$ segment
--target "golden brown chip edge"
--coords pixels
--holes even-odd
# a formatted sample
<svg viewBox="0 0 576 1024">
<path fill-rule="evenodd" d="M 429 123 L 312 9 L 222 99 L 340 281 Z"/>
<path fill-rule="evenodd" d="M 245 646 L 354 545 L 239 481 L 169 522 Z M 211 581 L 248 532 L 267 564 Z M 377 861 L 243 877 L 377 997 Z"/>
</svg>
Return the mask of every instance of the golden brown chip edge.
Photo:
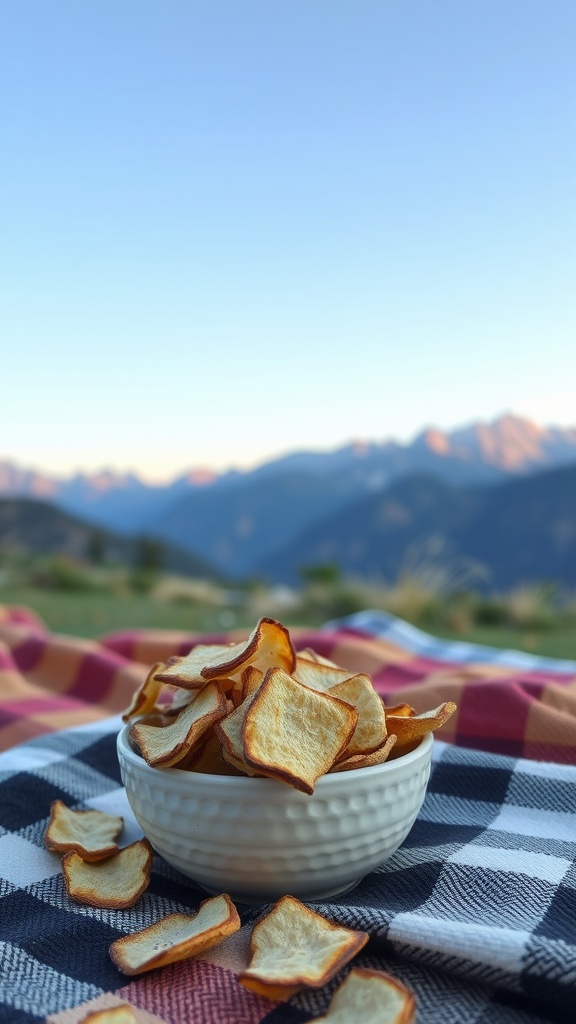
<svg viewBox="0 0 576 1024">
<path fill-rule="evenodd" d="M 237 979 L 243 986 L 268 997 L 281 1001 L 289 998 L 304 988 L 320 988 L 326 984 L 365 946 L 369 939 L 369 933 L 348 928 L 330 921 L 327 917 L 314 911 L 295 897 L 288 894 L 276 901 L 267 913 L 255 925 L 252 931 L 250 942 L 251 953 L 253 958 L 257 950 L 258 931 L 270 915 L 286 902 L 298 905 L 299 910 L 304 910 L 308 915 L 312 915 L 322 921 L 323 925 L 329 925 L 348 932 L 350 936 L 350 944 L 335 957 L 322 977 L 313 983 L 299 975 L 288 983 L 273 977 L 263 978 L 252 972 L 250 966 L 238 974 Z"/>
<path fill-rule="evenodd" d="M 394 1024 L 413 1024 L 416 1007 L 416 1000 L 412 991 L 397 978 L 387 972 L 369 968 L 356 967 L 351 969 L 333 994 L 332 999 L 343 987 L 351 975 L 360 976 L 369 980 L 385 981 L 388 985 L 396 989 L 404 997 L 404 1005 L 401 1016 L 396 1018 Z M 314 1019 L 319 1024 L 323 1024 L 330 1021 L 330 1004 L 325 1015 Z"/>
<path fill-rule="evenodd" d="M 313 783 L 292 772 L 285 766 L 277 767 L 250 753 L 250 745 L 246 738 L 246 734 L 250 727 L 250 717 L 255 709 L 266 699 L 268 692 L 274 681 L 274 674 L 285 670 L 273 668 L 268 670 L 260 687 L 253 696 L 253 702 L 245 717 L 242 729 L 244 759 L 251 768 L 267 777 L 282 781 L 307 794 L 312 796 L 317 779 L 328 773 L 332 765 L 336 762 L 348 744 L 356 726 L 358 718 L 358 710 L 352 705 L 327 691 L 319 691 L 307 686 L 291 676 L 289 677 L 294 684 L 313 694 L 318 698 L 338 703 L 347 709 L 349 724 L 344 741 L 326 769 L 317 776 Z"/>
<path fill-rule="evenodd" d="M 149 886 L 154 853 L 152 846 L 147 839 L 143 838 L 119 850 L 114 856 L 120 855 L 123 851 L 139 845 L 146 849 L 148 853 L 146 860 L 141 870 L 143 877 L 142 882 L 138 890 L 127 899 L 122 901 L 116 900 L 95 898 L 92 894 L 87 895 L 78 893 L 74 894 L 70 887 L 69 871 L 74 858 L 82 859 L 74 850 L 64 855 L 61 863 L 65 886 L 69 897 L 76 902 L 82 903 L 102 909 L 127 909 L 133 906 Z"/>
<path fill-rule="evenodd" d="M 289 672 L 293 671 L 296 661 L 296 653 L 287 627 L 278 620 L 268 616 L 262 616 L 257 623 L 244 645 L 244 649 L 234 658 L 223 664 L 213 666 L 207 665 L 202 670 L 202 676 L 207 680 L 216 679 L 224 675 L 228 676 L 232 675 L 240 669 L 247 667 L 256 659 L 262 639 L 262 626 L 265 625 L 277 627 L 283 634 L 289 656 L 288 662 L 280 667 Z"/>
<path fill-rule="evenodd" d="M 171 917 L 182 916 L 179 912 L 170 914 L 139 931 L 121 937 L 111 944 L 109 948 L 109 955 L 117 967 L 125 974 L 131 976 L 136 976 L 181 960 L 188 959 L 216 945 L 240 929 L 241 921 L 236 907 L 227 892 L 218 895 L 225 900 L 228 910 L 228 918 L 213 928 L 206 930 L 212 932 L 213 940 L 205 944 L 195 943 L 198 947 L 180 957 L 170 957 L 170 949 L 163 950 L 136 970 L 131 969 L 126 963 L 122 953 L 126 940 L 152 932 L 158 925 L 163 923 Z M 202 907 L 216 897 L 210 897 L 200 903 L 196 914 L 200 913 Z M 193 939 L 201 940 L 202 932 Z M 189 940 L 189 947 L 193 944 L 193 940 Z"/>
<path fill-rule="evenodd" d="M 80 842 L 59 842 L 50 836 L 50 829 L 56 819 L 58 808 L 62 807 L 74 814 L 95 813 L 93 809 L 89 811 L 75 811 L 67 806 L 63 801 L 57 799 L 51 803 L 49 820 L 46 827 L 43 838 L 45 847 L 51 852 L 61 853 L 76 852 L 85 862 L 94 863 L 114 855 L 120 849 L 117 843 L 113 842 L 95 851 L 89 851 Z M 117 838 L 122 831 L 124 826 L 124 820 L 121 816 L 105 814 L 107 812 L 97 812 L 109 819 L 115 819 L 120 822 L 115 833 Z"/>
<path fill-rule="evenodd" d="M 209 688 L 214 690 L 218 699 L 218 704 L 212 710 L 206 713 L 192 723 L 186 737 L 178 743 L 169 751 L 157 757 L 151 755 L 145 744 L 141 742 L 139 731 L 139 725 L 152 725 L 161 729 L 165 727 L 158 718 L 158 726 L 151 721 L 138 720 L 131 726 L 130 733 L 131 740 L 138 748 L 143 759 L 151 766 L 159 769 L 173 767 L 177 767 L 181 764 L 185 767 L 187 761 L 193 754 L 197 745 L 202 739 L 205 732 L 218 721 L 230 712 L 230 703 L 216 681 L 206 682 L 197 695 L 196 700 L 200 698 L 203 692 Z M 199 721 L 203 721 L 203 731 L 189 744 L 189 738 Z M 187 705 L 168 721 L 170 725 L 174 724 L 179 716 L 187 711 L 191 705 Z M 165 720 L 168 716 L 162 716 Z"/>
</svg>

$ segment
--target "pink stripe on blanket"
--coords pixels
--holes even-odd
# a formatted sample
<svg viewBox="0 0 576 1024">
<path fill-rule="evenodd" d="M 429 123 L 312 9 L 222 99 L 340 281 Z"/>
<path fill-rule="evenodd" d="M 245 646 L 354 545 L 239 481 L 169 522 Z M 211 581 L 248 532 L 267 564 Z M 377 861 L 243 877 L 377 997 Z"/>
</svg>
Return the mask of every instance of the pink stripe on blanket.
<svg viewBox="0 0 576 1024">
<path fill-rule="evenodd" d="M 473 662 L 464 664 L 414 657 L 409 662 L 387 665 L 373 673 L 372 678 L 374 687 L 382 696 L 423 680 L 432 673 L 445 672 L 454 675 L 469 672 Z M 538 671 L 527 672 L 519 670 L 513 671 L 502 665 L 502 676 L 491 675 L 492 682 L 499 678 L 509 683 L 514 680 L 521 680 L 523 685 L 533 685 L 536 689 L 549 683 L 568 685 L 574 682 L 574 674 Z"/>
<path fill-rule="evenodd" d="M 32 670 L 38 663 L 45 649 L 47 642 L 46 636 L 41 634 L 31 634 L 23 641 L 12 648 L 12 655 L 15 662 L 20 671 L 24 673 Z"/>
<path fill-rule="evenodd" d="M 130 1001 L 136 1006 L 165 1018 L 172 1024 L 260 1024 L 274 1009 L 278 1003 L 255 994 L 239 984 L 234 972 L 206 962 L 187 960 L 164 968 L 160 971 L 152 972 L 117 990 L 115 994 Z"/>
<path fill-rule="evenodd" d="M 17 624 L 22 624 L 31 626 L 37 630 L 46 631 L 46 625 L 38 615 L 30 608 L 18 606 L 8 606 L 4 605 L 0 607 L 0 623 Z"/>
<path fill-rule="evenodd" d="M 49 714 L 61 711 L 68 711 L 85 708 L 86 702 L 75 698 L 55 696 L 46 698 L 36 697 L 7 703 L 0 706 L 0 714 L 14 718 L 35 716 L 41 714 Z"/>
<path fill-rule="evenodd" d="M 140 630 L 121 631 L 100 637 L 98 641 L 103 649 L 111 651 L 129 660 L 137 660 L 136 655 L 138 644 L 153 637 L 154 631 Z M 229 643 L 230 639 L 226 634 L 219 633 L 217 634 L 204 634 L 200 637 L 191 633 L 189 638 L 175 644 L 173 652 L 185 657 L 195 644 Z"/>
<path fill-rule="evenodd" d="M 113 686 L 118 669 L 123 668 L 127 663 L 126 658 L 115 652 L 106 650 L 83 654 L 77 675 L 72 686 L 67 690 L 70 696 L 80 695 L 85 702 L 94 703 L 105 700 Z"/>
<path fill-rule="evenodd" d="M 525 742 L 526 726 L 531 704 L 539 696 L 533 683 L 528 690 L 523 686 L 521 680 L 509 680 L 501 681 L 468 681 L 462 690 L 458 708 L 457 733 L 459 745 L 473 748 L 480 745 L 485 751 L 512 756 L 522 756 Z"/>
<path fill-rule="evenodd" d="M 372 676 L 372 680 L 374 687 L 381 695 L 395 691 L 420 681 L 433 672 L 444 671 L 455 671 L 458 667 L 451 663 L 436 661 L 429 659 L 413 657 L 410 661 L 399 664 L 391 664 L 375 671 Z"/>
<path fill-rule="evenodd" d="M 11 652 L 7 647 L 0 643 L 0 671 L 12 670 L 11 671 L 16 670 L 16 665 Z"/>
</svg>

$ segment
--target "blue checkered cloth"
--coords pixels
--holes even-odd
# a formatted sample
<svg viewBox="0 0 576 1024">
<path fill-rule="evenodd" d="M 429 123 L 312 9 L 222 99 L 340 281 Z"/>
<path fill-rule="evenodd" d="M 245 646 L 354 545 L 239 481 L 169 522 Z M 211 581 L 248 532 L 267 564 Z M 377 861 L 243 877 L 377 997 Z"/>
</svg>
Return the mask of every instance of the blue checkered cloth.
<svg viewBox="0 0 576 1024">
<path fill-rule="evenodd" d="M 321 627 L 328 632 L 340 629 L 355 630 L 394 643 L 415 656 L 460 665 L 469 663 L 499 665 L 503 668 L 516 669 L 527 672 L 544 672 L 576 674 L 576 661 L 536 655 L 514 649 L 503 649 L 480 644 L 438 638 L 391 614 L 380 610 L 364 610 L 342 618 L 332 620 Z"/>
<path fill-rule="evenodd" d="M 354 891 L 311 906 L 340 924 L 369 931 L 371 940 L 353 964 L 388 970 L 412 988 L 418 1000 L 417 1024 L 573 1024 L 576 1019 L 576 768 L 492 755 L 435 742 L 431 779 L 424 804 L 408 838 L 393 858 L 365 878 Z M 194 912 L 206 894 L 156 856 L 150 887 L 135 907 L 128 911 L 102 910 L 76 903 L 66 895 L 58 856 L 44 849 L 43 838 L 52 800 L 61 799 L 72 808 L 94 808 L 125 817 L 124 845 L 141 836 L 121 783 L 115 745 L 121 718 L 117 718 L 39 738 L 0 755 L 0 1023 L 29 1024 L 118 988 L 127 981 L 111 961 L 107 947 L 121 935 L 147 925 L 173 911 Z M 306 990 L 265 1016 L 266 1024 L 298 1024 L 323 1013 L 342 974 L 323 990 Z M 256 920 L 260 908 L 242 910 L 243 924 Z M 188 1024 L 176 1017 L 170 1024 Z"/>
</svg>

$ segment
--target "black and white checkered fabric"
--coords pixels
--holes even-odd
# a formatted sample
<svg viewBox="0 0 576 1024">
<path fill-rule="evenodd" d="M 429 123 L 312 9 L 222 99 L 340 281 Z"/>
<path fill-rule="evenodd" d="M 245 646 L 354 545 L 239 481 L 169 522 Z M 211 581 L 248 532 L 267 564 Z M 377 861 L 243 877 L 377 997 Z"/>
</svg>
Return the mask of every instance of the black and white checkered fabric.
<svg viewBox="0 0 576 1024">
<path fill-rule="evenodd" d="M 340 923 L 368 930 L 373 938 L 354 964 L 388 969 L 411 987 L 418 998 L 418 1024 L 572 1024 L 576 1021 L 576 768 L 507 758 L 451 747 L 436 740 L 432 774 L 425 802 L 408 839 L 394 857 L 349 893 L 314 906 Z M 124 843 L 142 835 L 129 809 L 119 775 L 115 744 L 120 718 L 46 736 L 0 755 L 0 1022 L 28 1024 L 119 987 L 124 981 L 107 954 L 110 943 L 127 930 L 125 912 L 98 910 L 69 900 L 63 884 L 59 857 L 44 849 L 43 838 L 51 803 L 56 797 L 75 808 L 94 808 L 125 816 Z M 132 930 L 138 908 L 139 928 L 174 910 L 195 910 L 205 894 L 156 857 L 151 886 L 129 915 Z M 297 1024 L 324 1012 L 337 978 L 327 990 L 302 992 L 287 1005 L 275 1008 L 265 1020 Z M 244 912 L 243 921 L 253 920 L 259 909 Z"/>
</svg>

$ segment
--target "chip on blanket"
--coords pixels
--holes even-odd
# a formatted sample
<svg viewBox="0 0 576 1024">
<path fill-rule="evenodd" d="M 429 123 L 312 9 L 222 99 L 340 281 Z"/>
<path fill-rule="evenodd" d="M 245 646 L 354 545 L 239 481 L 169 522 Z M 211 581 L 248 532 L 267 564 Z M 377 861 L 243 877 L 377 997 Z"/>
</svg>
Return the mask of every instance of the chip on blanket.
<svg viewBox="0 0 576 1024">
<path fill-rule="evenodd" d="M 126 974 L 133 975 L 141 973 L 194 956 L 211 948 L 240 928 L 240 918 L 234 905 L 227 893 L 202 901 L 196 914 L 173 913 L 143 930 L 122 937 L 110 945 L 110 956 L 118 968 Z"/>
<path fill-rule="evenodd" d="M 271 999 L 286 1000 L 305 987 L 319 988 L 323 986 L 361 950 L 368 940 L 368 933 L 349 929 L 334 924 L 293 897 L 288 895 L 281 898 L 253 928 L 251 940 L 252 957 L 248 968 L 239 974 L 238 979 L 244 986 Z"/>
<path fill-rule="evenodd" d="M 382 971 L 353 967 L 335 992 L 325 1015 L 315 1019 L 315 1024 L 384 1024 L 413 1024 L 416 1005 L 414 995 L 397 979 Z"/>
<path fill-rule="evenodd" d="M 137 1024 L 137 1020 L 129 1004 L 121 1004 L 115 1007 L 90 1012 L 82 1020 L 79 1024 Z"/>
<path fill-rule="evenodd" d="M 141 839 L 127 846 L 109 858 L 93 863 L 86 862 L 75 852 L 68 852 L 62 859 L 62 869 L 67 892 L 72 899 L 100 908 L 111 909 L 125 909 L 133 906 L 149 885 L 153 858 L 153 850 L 147 839 Z"/>
<path fill-rule="evenodd" d="M 74 851 L 85 861 L 94 862 L 106 859 L 120 849 L 115 841 L 122 831 L 124 822 L 122 817 L 108 814 L 98 810 L 74 810 L 69 808 L 60 800 L 54 800 L 51 805 L 50 819 L 44 834 L 44 844 L 49 851 L 65 853 Z"/>
</svg>

